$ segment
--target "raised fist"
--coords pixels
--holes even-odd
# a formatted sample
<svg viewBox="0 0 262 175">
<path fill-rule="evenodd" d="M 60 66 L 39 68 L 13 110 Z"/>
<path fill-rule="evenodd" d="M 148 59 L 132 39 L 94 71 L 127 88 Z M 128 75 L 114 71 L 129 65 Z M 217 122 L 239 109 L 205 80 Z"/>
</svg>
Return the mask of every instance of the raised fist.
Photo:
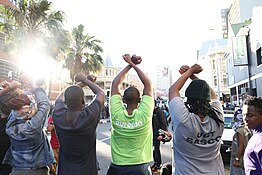
<svg viewBox="0 0 262 175">
<path fill-rule="evenodd" d="M 190 67 L 187 65 L 182 65 L 180 68 L 179 73 L 182 74 L 186 72 Z"/>
<path fill-rule="evenodd" d="M 131 61 L 135 64 L 138 65 L 136 64 L 140 64 L 142 60 L 141 56 L 132 55 L 134 56 L 131 57 Z"/>
<path fill-rule="evenodd" d="M 200 73 L 203 69 L 199 64 L 194 64 L 193 67 L 192 65 L 190 69 L 192 69 L 194 74 L 196 74 Z"/>
<path fill-rule="evenodd" d="M 74 78 L 75 82 L 80 82 L 84 80 L 86 78 L 84 74 L 80 72 L 81 73 L 77 73 Z"/>
</svg>

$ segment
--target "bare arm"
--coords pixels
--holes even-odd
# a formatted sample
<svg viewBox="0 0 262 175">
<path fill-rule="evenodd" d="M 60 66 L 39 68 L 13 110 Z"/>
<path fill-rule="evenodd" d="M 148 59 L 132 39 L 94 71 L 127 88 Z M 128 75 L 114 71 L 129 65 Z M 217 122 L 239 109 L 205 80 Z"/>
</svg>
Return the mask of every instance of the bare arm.
<svg viewBox="0 0 262 175">
<path fill-rule="evenodd" d="M 129 65 L 128 65 L 123 69 L 122 69 L 114 79 L 112 82 L 111 91 L 111 96 L 117 94 L 121 94 L 120 91 L 120 87 L 119 87 L 125 78 L 127 74 L 132 67 Z"/>
<path fill-rule="evenodd" d="M 236 157 L 240 159 L 244 154 L 245 149 L 244 148 L 244 140 L 240 133 L 237 132 L 238 146 L 237 150 L 237 154 Z M 233 164 L 236 168 L 237 167 L 239 166 L 239 161 L 235 160 L 234 159 Z"/>
<path fill-rule="evenodd" d="M 20 83 L 16 81 L 13 81 L 10 83 L 6 81 L 4 81 L 0 83 L 0 86 L 4 88 L 0 90 L 0 96 L 1 96 L 11 91 L 17 90 L 19 85 L 20 85 Z"/>
<path fill-rule="evenodd" d="M 90 88 L 95 95 L 96 93 L 96 99 L 102 103 L 100 104 L 104 104 L 105 96 L 104 92 L 103 91 L 98 85 L 94 83 L 96 79 L 94 79 L 96 78 L 91 76 L 85 77 L 84 74 L 80 73 L 76 75 L 76 79 Z"/>
<path fill-rule="evenodd" d="M 140 64 L 142 60 L 140 56 L 137 56 L 133 55 L 134 58 L 135 56 L 135 63 L 133 62 L 128 54 L 124 55 L 123 57 L 128 64 L 129 62 L 129 65 L 133 67 L 137 73 L 144 86 L 143 93 L 143 95 L 147 95 L 153 97 L 153 90 L 152 83 L 148 76 L 136 65 L 139 64 Z"/>
<path fill-rule="evenodd" d="M 196 64 L 191 67 L 186 69 L 185 72 L 183 72 L 181 76 L 169 89 L 169 100 L 173 99 L 175 97 L 180 97 L 180 93 L 179 92 L 184 85 L 187 80 L 187 79 L 191 77 L 193 79 L 197 79 L 199 78 L 195 76 L 191 76 L 195 74 L 193 73 L 198 73 L 202 71 L 202 67 L 200 65 Z M 179 72 L 181 73 L 181 70 L 183 66 L 181 67 Z"/>
</svg>

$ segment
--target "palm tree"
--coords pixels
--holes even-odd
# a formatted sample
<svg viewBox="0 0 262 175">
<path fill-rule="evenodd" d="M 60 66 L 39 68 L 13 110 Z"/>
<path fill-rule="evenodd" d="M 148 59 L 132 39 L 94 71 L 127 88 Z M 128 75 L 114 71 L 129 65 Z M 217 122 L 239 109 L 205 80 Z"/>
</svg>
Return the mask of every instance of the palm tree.
<svg viewBox="0 0 262 175">
<path fill-rule="evenodd" d="M 88 34 L 84 34 L 84 25 L 81 24 L 77 26 L 79 27 L 74 27 L 71 34 L 72 36 L 71 48 L 69 50 L 67 56 L 65 60 L 65 67 L 69 69 L 70 70 L 70 74 L 72 81 L 75 74 L 80 72 L 84 72 L 86 74 L 99 72 L 102 68 L 103 60 L 101 55 L 103 51 L 102 47 L 98 44 L 101 44 L 102 42 L 94 37 L 95 36 L 91 36 Z"/>
<path fill-rule="evenodd" d="M 64 19 L 64 13 L 60 11 L 52 11 L 52 3 L 46 0 L 20 0 L 16 10 L 7 7 L 1 8 L 4 18 L 4 22 L 0 23 L 1 29 L 7 36 L 7 41 L 5 46 L 5 50 L 10 53 L 12 53 L 17 56 L 24 50 L 30 48 L 35 45 L 41 43 L 41 51 L 52 57 L 56 59 L 60 52 L 64 51 L 68 44 L 67 32 L 63 28 L 62 23 Z"/>
</svg>

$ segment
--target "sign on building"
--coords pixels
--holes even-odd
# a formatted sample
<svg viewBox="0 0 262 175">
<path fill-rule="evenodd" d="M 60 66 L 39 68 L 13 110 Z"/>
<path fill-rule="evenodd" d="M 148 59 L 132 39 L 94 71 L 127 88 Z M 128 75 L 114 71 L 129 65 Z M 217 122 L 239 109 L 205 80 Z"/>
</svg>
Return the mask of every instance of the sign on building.
<svg viewBox="0 0 262 175">
<path fill-rule="evenodd" d="M 248 60 L 247 49 L 246 36 L 244 35 L 242 36 L 237 36 L 232 38 L 233 50 L 233 62 L 234 66 L 239 66 L 248 65 Z"/>
</svg>

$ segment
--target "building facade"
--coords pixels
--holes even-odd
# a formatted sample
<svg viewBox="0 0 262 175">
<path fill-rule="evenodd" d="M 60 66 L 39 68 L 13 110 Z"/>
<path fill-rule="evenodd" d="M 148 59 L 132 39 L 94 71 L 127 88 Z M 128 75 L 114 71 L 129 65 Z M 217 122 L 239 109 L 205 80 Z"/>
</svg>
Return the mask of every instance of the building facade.
<svg viewBox="0 0 262 175">
<path fill-rule="evenodd" d="M 167 65 L 161 64 L 163 65 L 160 65 L 156 66 L 155 89 L 155 98 L 159 97 L 160 98 L 164 98 L 164 99 L 168 97 L 168 92 L 169 88 L 172 84 L 172 72 L 171 68 Z"/>
<path fill-rule="evenodd" d="M 219 96 L 221 100 L 224 100 L 224 102 L 227 102 L 229 98 L 230 92 L 227 85 L 226 61 L 223 59 L 223 55 L 224 55 L 227 49 L 227 40 L 225 39 L 212 39 L 214 40 L 207 41 L 202 44 L 202 48 L 198 51 L 198 62 L 203 68 L 203 70 L 199 76 L 202 80 L 203 79 L 208 82 L 208 83 L 214 90 Z"/>
<path fill-rule="evenodd" d="M 248 1 L 242 0 L 234 0 L 229 9 L 228 16 L 228 41 L 227 52 L 225 53 L 224 58 L 226 60 L 228 80 L 228 86 L 230 90 L 230 101 L 237 106 L 241 104 L 247 95 L 260 96 L 262 95 L 262 88 L 261 90 L 262 82 L 261 77 L 262 72 L 261 57 L 261 46 L 262 40 L 261 31 L 262 9 L 261 11 L 262 1 L 260 0 L 252 0 Z"/>
</svg>

